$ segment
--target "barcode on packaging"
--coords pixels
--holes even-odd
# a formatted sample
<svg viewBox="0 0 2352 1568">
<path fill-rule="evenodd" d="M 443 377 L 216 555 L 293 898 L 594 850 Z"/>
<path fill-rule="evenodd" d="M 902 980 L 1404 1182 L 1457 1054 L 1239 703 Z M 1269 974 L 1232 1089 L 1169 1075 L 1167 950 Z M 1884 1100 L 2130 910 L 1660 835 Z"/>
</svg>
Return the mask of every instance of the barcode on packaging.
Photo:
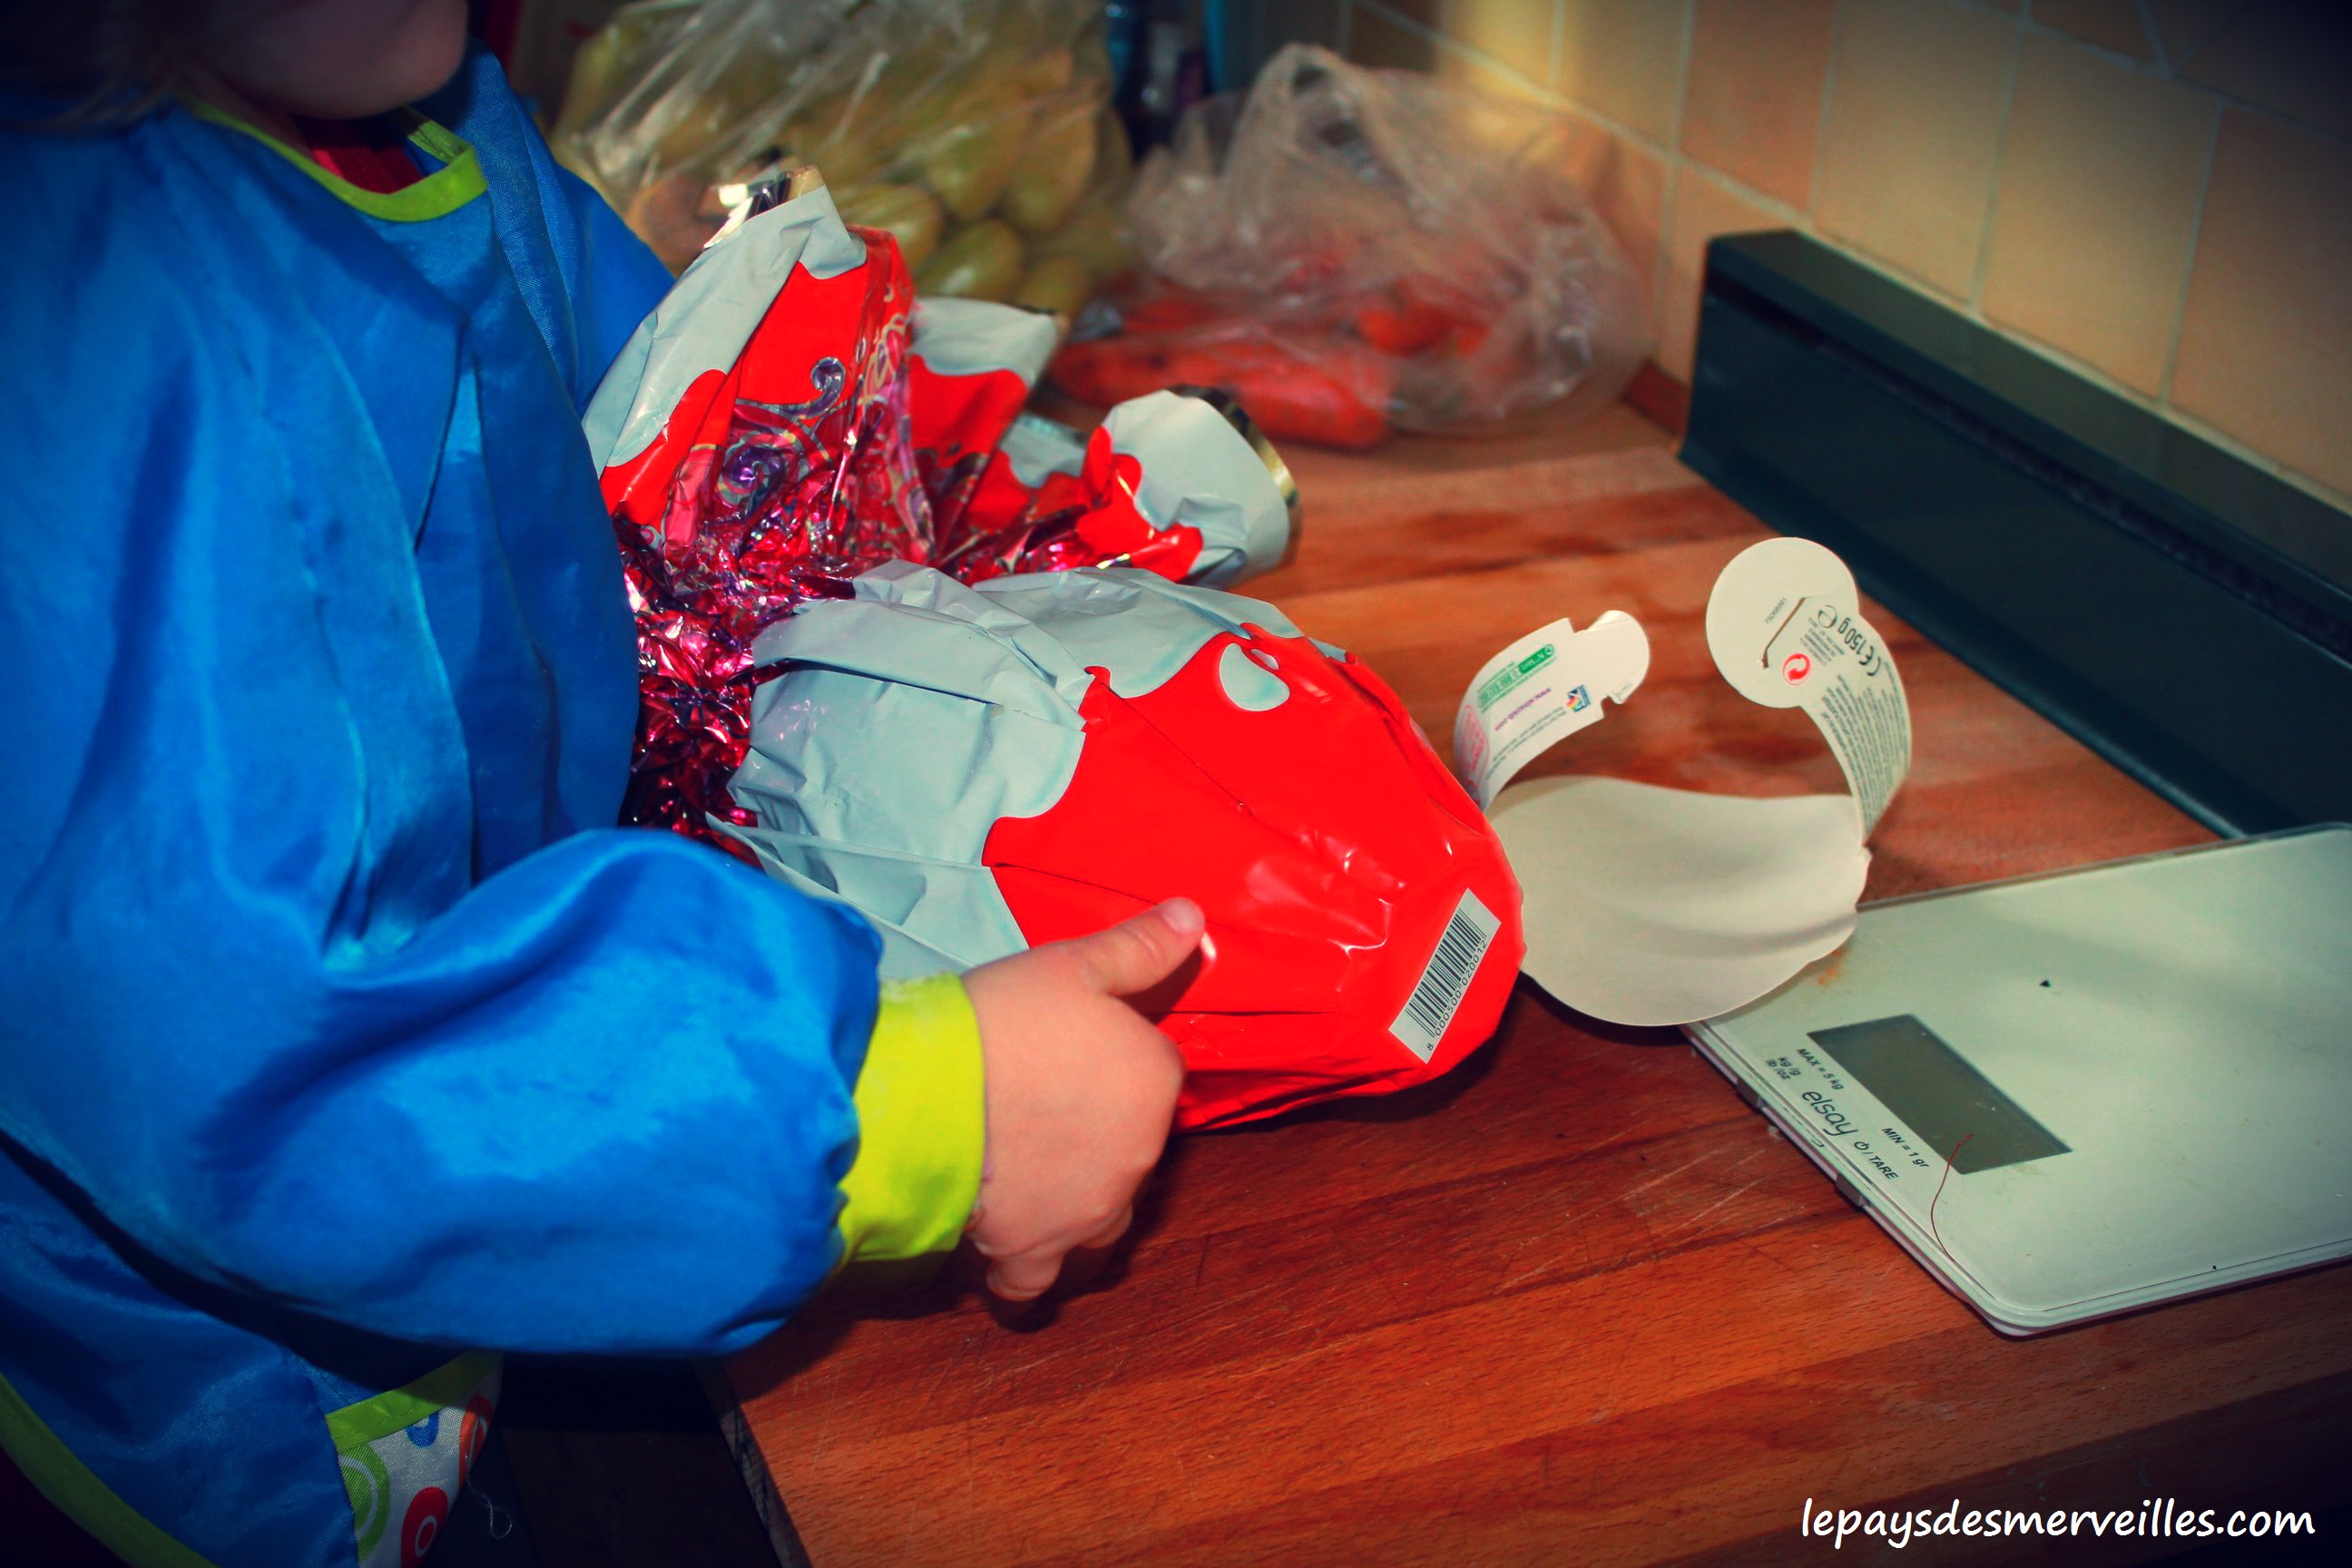
<svg viewBox="0 0 2352 1568">
<path fill-rule="evenodd" d="M 1470 891 L 1465 891 L 1400 1015 L 1390 1027 L 1392 1035 L 1424 1063 L 1432 1058 L 1499 927 L 1499 920 Z"/>
</svg>

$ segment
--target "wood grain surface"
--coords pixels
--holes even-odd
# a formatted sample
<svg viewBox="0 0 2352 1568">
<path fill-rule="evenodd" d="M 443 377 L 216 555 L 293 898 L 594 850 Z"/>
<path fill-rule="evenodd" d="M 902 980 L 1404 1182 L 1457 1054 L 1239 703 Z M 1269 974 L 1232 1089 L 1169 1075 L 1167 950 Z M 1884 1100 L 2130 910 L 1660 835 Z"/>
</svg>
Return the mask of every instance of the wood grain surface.
<svg viewBox="0 0 2352 1568">
<path fill-rule="evenodd" d="M 1401 1096 L 1327 1105 L 1267 1124 L 1178 1141 L 1143 1201 L 1130 1242 L 1031 1313 L 989 1304 L 963 1260 L 912 1296 L 827 1303 L 727 1367 L 743 1415 L 817 1568 L 1023 1564 L 1529 1564 L 1838 1557 L 1797 1533 L 1801 1507 L 2123 1508 L 2168 1495 L 2194 1507 L 2332 1507 L 2352 1491 L 2352 1269 L 2318 1272 L 2022 1342 L 1997 1336 L 1843 1199 L 1670 1031 L 1627 1030 L 1570 1015 L 1522 983 L 1496 1040 L 1447 1079 Z M 1752 795 L 1840 788 L 1832 762 L 1801 715 L 1746 705 L 1712 672 L 1699 620 L 1716 571 L 1762 527 L 1672 459 L 1669 436 L 1622 407 L 1591 424 L 1471 443 L 1403 442 L 1370 458 L 1296 454 L 1307 523 L 1295 561 L 1247 588 L 1371 663 L 1437 738 L 1475 668 L 1509 638 L 1557 616 L 1622 608 L 1644 621 L 1654 664 L 1635 700 L 1537 765 Z M 1875 839 L 1872 898 L 2151 851 L 2204 838 L 2198 826 L 1874 606 L 1903 670 L 1917 731 L 1916 769 Z M 1915 1541 L 1911 1561 L 2141 1561 L 2187 1542 Z"/>
</svg>

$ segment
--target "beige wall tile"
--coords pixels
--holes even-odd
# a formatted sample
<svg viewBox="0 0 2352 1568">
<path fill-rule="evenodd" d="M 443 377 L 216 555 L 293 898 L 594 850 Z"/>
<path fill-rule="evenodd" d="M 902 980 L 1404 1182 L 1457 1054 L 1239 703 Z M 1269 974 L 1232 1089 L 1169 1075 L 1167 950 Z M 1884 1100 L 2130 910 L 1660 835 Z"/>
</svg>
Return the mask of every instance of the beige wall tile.
<svg viewBox="0 0 2352 1568">
<path fill-rule="evenodd" d="M 1627 253 L 1646 291 L 1654 290 L 1664 218 L 1665 160 L 1634 142 L 1613 135 L 1590 121 L 1570 117 L 1569 137 L 1569 173 Z"/>
<path fill-rule="evenodd" d="M 1403 26 L 1360 3 L 1353 6 L 1350 20 L 1349 55 L 1357 63 L 1372 67 L 1424 70 L 1430 69 L 1437 63 L 1438 47 L 1431 37 Z"/>
<path fill-rule="evenodd" d="M 2219 107 L 2212 95 L 2139 72 L 2062 39 L 2038 34 L 2026 39 L 2000 163 L 1982 308 L 1989 321 L 2074 353 L 2151 397 L 2159 392 L 2178 314 Z"/>
<path fill-rule="evenodd" d="M 2033 0 L 2032 14 L 2033 20 L 2084 40 L 2141 59 L 2155 59 L 2154 48 L 2134 0 Z"/>
<path fill-rule="evenodd" d="M 1836 14 L 1835 0 L 1696 0 L 1680 143 L 1682 151 L 1762 192 L 1800 207 L 1809 205 L 1822 97 Z"/>
<path fill-rule="evenodd" d="M 1480 50 L 1526 79 L 1549 88 L 1551 79 L 1553 0 L 1453 0 L 1444 16 L 1448 35 Z"/>
<path fill-rule="evenodd" d="M 1559 90 L 1578 103 L 1666 145 L 1675 142 L 1689 0 L 1563 0 Z"/>
<path fill-rule="evenodd" d="M 1958 298 L 1970 294 L 1980 246 L 2000 131 L 2018 37 L 2015 22 L 1937 0 L 1849 0 L 1832 54 L 1830 110 L 1813 211 L 1822 230 Z"/>
<path fill-rule="evenodd" d="M 1666 241 L 1666 267 L 1662 297 L 1658 302 L 1659 335 L 1658 361 L 1662 367 L 1685 383 L 1691 378 L 1706 243 L 1719 235 L 1785 227 L 1787 221 L 1736 192 L 1695 165 L 1685 164 L 1676 176 Z"/>
<path fill-rule="evenodd" d="M 2147 15 L 2154 25 L 2166 59 L 2176 67 L 2213 36 L 2244 0 L 2146 0 Z"/>
<path fill-rule="evenodd" d="M 2352 150 L 2297 128 L 2231 109 L 2224 117 L 2197 247 L 2171 395 L 2174 405 L 2338 491 L 2352 491 L 2352 289 L 2347 286 L 2347 257 L 2352 257 Z"/>
<path fill-rule="evenodd" d="M 2270 0 L 2237 10 L 2179 69 L 2182 77 L 2343 136 L 2352 136 L 2352 6 L 2344 0 Z"/>
<path fill-rule="evenodd" d="M 1548 107 L 1557 107 L 1539 84 L 1490 63 L 1450 40 L 1440 40 L 1435 72 L 1440 79 L 1483 92 L 1542 102 Z"/>
</svg>

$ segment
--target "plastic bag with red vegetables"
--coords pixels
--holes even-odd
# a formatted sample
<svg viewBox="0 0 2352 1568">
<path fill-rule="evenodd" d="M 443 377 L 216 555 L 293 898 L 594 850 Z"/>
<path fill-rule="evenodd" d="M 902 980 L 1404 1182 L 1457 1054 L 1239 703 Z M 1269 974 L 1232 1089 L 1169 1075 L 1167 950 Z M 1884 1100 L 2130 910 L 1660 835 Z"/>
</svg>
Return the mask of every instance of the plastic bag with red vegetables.
<svg viewBox="0 0 2352 1568">
<path fill-rule="evenodd" d="M 1271 59 L 1248 94 L 1211 99 L 1187 114 L 1171 146 L 1147 159 L 1128 205 L 1133 248 L 1144 273 L 1086 316 L 1052 373 L 1067 392 L 1106 405 L 1175 381 L 1226 388 L 1269 435 L 1345 447 L 1372 446 L 1394 429 L 1436 431 L 1495 422 L 1569 396 L 1595 409 L 1616 397 L 1652 346 L 1643 289 L 1619 247 L 1571 181 L 1570 127 L 1540 107 L 1475 93 L 1418 73 L 1356 68 L 1322 48 L 1294 45 Z"/>
</svg>

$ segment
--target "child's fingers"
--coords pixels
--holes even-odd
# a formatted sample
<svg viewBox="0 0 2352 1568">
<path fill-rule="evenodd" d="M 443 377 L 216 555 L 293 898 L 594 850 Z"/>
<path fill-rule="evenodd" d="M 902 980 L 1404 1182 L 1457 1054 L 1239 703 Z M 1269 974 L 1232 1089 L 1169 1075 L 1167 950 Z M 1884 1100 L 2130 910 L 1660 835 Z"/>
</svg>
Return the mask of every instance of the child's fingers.
<svg viewBox="0 0 2352 1568">
<path fill-rule="evenodd" d="M 1171 974 L 1198 947 L 1206 924 L 1199 906 L 1180 897 L 1088 937 L 1071 942 L 1087 984 L 1107 994 L 1122 996 L 1148 989 Z"/>
<path fill-rule="evenodd" d="M 1007 1300 L 1026 1301 L 1045 1293 L 1058 1278 L 1068 1253 L 1050 1247 L 1039 1247 L 1016 1254 L 992 1258 L 986 1282 L 991 1292 Z M 1114 1245 L 1132 1225 L 1133 1211 L 1130 1204 L 1123 1206 L 1108 1222 L 1068 1250 L 1099 1250 Z"/>
<path fill-rule="evenodd" d="M 1118 1240 L 1132 1225 L 1133 1212 L 1131 1205 L 1123 1206 L 1118 1215 L 1097 1233 L 1079 1244 L 1082 1248 L 1094 1249 L 1108 1247 Z"/>
<path fill-rule="evenodd" d="M 1060 1271 L 1063 1255 L 1060 1251 L 1033 1250 L 994 1258 L 986 1277 L 987 1289 L 993 1294 L 1008 1301 L 1024 1302 L 1036 1299 L 1053 1285 Z"/>
</svg>

